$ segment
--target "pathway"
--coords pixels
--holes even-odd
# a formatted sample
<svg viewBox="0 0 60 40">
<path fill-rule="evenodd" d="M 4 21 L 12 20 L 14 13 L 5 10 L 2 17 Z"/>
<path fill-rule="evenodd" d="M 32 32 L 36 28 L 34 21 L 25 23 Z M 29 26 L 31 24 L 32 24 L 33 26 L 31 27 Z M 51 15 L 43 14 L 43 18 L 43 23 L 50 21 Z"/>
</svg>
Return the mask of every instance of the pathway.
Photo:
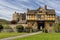
<svg viewBox="0 0 60 40">
<path fill-rule="evenodd" d="M 1 39 L 0 40 L 12 40 L 16 38 L 20 38 L 33 35 L 37 34 L 42 33 L 41 30 L 40 32 L 30 33 L 18 36 L 12 37 L 5 38 Z"/>
</svg>

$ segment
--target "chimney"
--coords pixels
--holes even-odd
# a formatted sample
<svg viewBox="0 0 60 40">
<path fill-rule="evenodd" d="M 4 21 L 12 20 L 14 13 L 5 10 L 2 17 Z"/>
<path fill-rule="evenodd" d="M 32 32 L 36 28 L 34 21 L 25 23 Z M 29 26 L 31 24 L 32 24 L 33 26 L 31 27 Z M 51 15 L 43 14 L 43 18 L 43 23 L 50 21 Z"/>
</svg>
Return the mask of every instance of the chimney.
<svg viewBox="0 0 60 40">
<path fill-rule="evenodd" d="M 29 11 L 28 7 L 27 10 L 28 11 Z"/>
<path fill-rule="evenodd" d="M 44 7 L 45 11 L 47 9 L 47 5 L 45 5 Z"/>
<path fill-rule="evenodd" d="M 16 14 L 16 11 L 15 12 Z"/>
<path fill-rule="evenodd" d="M 27 12 L 29 12 L 29 9 L 27 9 Z"/>
</svg>

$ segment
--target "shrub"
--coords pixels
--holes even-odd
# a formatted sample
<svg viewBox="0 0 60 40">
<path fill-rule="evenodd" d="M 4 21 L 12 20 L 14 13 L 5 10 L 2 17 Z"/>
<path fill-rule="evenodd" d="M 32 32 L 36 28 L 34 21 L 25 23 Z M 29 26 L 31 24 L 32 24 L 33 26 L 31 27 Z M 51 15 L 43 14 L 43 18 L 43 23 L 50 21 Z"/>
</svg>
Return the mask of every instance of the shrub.
<svg viewBox="0 0 60 40">
<path fill-rule="evenodd" d="M 59 25 L 58 24 L 54 24 L 54 31 L 57 32 L 58 32 L 58 29 Z"/>
<path fill-rule="evenodd" d="M 42 31 L 45 33 L 48 33 L 47 29 L 45 28 L 44 27 Z"/>
<path fill-rule="evenodd" d="M 17 32 L 23 32 L 24 31 L 24 27 L 22 25 L 18 25 L 17 27 L 16 25 Z"/>
<path fill-rule="evenodd" d="M 13 32 L 13 29 L 8 25 L 4 25 L 4 30 L 7 30 L 4 32 Z"/>
<path fill-rule="evenodd" d="M 25 32 L 29 32 L 28 33 L 32 32 L 32 28 L 30 27 L 26 27 L 25 30 Z"/>
<path fill-rule="evenodd" d="M 0 32 L 3 30 L 3 26 L 1 24 L 0 27 Z"/>
<path fill-rule="evenodd" d="M 54 31 L 56 32 L 60 32 L 60 24 L 59 26 L 60 23 L 56 23 L 55 25 L 54 23 Z"/>
<path fill-rule="evenodd" d="M 4 29 L 10 29 L 12 28 L 8 25 L 4 25 Z"/>
<path fill-rule="evenodd" d="M 17 21 L 13 20 L 12 19 L 11 24 L 17 24 Z"/>
<path fill-rule="evenodd" d="M 38 30 L 39 29 L 34 29 L 33 27 L 32 32 L 37 32 Z"/>
</svg>

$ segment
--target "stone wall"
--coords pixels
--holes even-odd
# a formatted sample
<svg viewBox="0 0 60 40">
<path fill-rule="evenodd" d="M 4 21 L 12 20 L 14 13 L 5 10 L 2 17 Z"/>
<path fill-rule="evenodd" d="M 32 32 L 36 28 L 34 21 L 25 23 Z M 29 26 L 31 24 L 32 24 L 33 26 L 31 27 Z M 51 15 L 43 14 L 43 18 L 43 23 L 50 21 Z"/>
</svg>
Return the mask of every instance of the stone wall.
<svg viewBox="0 0 60 40">
<path fill-rule="evenodd" d="M 45 27 L 48 31 L 49 32 L 53 32 L 53 26 L 54 28 L 53 23 L 55 22 L 45 22 Z"/>
</svg>

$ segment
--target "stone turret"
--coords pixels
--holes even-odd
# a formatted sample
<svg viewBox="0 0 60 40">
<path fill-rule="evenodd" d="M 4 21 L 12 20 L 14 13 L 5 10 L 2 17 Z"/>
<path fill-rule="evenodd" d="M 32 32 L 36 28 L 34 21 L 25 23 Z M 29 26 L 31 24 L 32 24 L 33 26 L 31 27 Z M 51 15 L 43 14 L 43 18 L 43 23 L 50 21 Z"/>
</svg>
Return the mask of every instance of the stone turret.
<svg viewBox="0 0 60 40">
<path fill-rule="evenodd" d="M 20 13 L 14 12 L 13 16 L 13 20 L 16 21 L 18 22 L 16 23 L 21 23 L 26 21 L 26 13 Z"/>
<path fill-rule="evenodd" d="M 19 21 L 19 13 L 16 13 L 16 11 L 13 15 L 13 20 L 18 21 Z"/>
<path fill-rule="evenodd" d="M 47 5 L 45 5 L 44 7 L 45 11 L 47 9 Z"/>
<path fill-rule="evenodd" d="M 46 6 L 45 4 L 43 13 L 46 13 L 47 9 L 47 4 Z"/>
</svg>

